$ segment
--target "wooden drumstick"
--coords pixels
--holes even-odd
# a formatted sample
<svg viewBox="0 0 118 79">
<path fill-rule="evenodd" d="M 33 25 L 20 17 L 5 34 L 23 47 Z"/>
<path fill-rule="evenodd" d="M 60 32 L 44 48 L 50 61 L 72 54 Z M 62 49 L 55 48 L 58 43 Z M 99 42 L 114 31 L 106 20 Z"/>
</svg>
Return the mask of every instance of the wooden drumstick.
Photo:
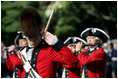
<svg viewBox="0 0 118 79">
<path fill-rule="evenodd" d="M 49 27 L 49 25 L 53 16 L 53 14 L 55 10 L 56 9 L 53 9 L 48 21 L 48 22 L 44 30 L 45 33 L 48 29 Z"/>
</svg>

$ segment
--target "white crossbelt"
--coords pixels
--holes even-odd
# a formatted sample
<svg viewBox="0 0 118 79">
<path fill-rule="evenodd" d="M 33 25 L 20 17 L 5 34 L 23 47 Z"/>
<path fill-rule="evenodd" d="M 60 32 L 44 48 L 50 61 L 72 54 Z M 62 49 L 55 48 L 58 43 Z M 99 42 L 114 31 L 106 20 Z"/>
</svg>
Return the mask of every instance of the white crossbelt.
<svg viewBox="0 0 118 79">
<path fill-rule="evenodd" d="M 32 76 L 33 76 L 33 74 L 36 76 L 36 78 L 41 78 L 41 76 L 36 71 L 34 71 L 29 62 L 29 60 L 31 61 L 31 56 L 33 55 L 31 54 L 33 49 L 30 51 L 27 52 L 28 54 L 26 54 L 26 48 L 24 48 L 24 50 L 21 51 L 22 54 L 25 57 L 26 61 L 23 60 L 25 63 L 24 66 L 23 66 L 26 72 L 29 72 L 29 70 Z M 28 75 L 28 78 L 32 78 Z M 28 59 L 30 59 L 28 60 Z M 29 52 L 29 53 L 28 52 Z M 31 72 L 32 71 L 32 72 Z M 34 78 L 35 78 L 35 77 Z"/>
<path fill-rule="evenodd" d="M 117 57 L 112 57 L 111 60 L 113 61 L 117 61 Z"/>
<path fill-rule="evenodd" d="M 66 71 L 65 73 L 66 68 L 64 67 L 62 74 L 62 78 L 66 78 L 66 73 L 65 75 Z"/>
<path fill-rule="evenodd" d="M 84 69 L 83 67 L 82 76 L 80 77 L 85 78 L 84 75 Z"/>
</svg>

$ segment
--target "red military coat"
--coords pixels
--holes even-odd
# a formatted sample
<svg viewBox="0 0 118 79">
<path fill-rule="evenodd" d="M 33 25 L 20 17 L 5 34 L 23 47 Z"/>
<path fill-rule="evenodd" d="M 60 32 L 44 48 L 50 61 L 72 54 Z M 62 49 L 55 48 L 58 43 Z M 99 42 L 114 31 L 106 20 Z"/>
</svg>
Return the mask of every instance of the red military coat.
<svg viewBox="0 0 118 79">
<path fill-rule="evenodd" d="M 10 54 L 8 58 L 7 56 L 6 63 L 9 71 L 10 70 L 14 70 L 15 65 L 18 69 L 18 78 L 25 78 L 23 76 L 25 75 L 25 71 L 22 64 L 21 60 L 14 54 L 11 54 L 11 56 Z"/>
<path fill-rule="evenodd" d="M 14 66 L 12 62 L 11 62 L 9 57 L 6 58 L 6 63 L 8 70 L 13 70 L 14 68 Z"/>
<path fill-rule="evenodd" d="M 81 70 L 80 65 L 79 63 L 78 66 L 76 62 L 76 67 L 71 69 L 68 69 L 69 78 L 80 78 L 81 77 L 80 74 L 80 68 Z"/>
<path fill-rule="evenodd" d="M 88 50 L 86 50 L 82 53 L 78 54 L 78 57 L 77 57 L 79 61 L 80 64 L 83 65 L 87 66 L 88 79 L 89 78 L 104 78 L 105 73 L 106 61 L 107 60 L 106 53 L 102 50 L 104 49 L 100 48 L 94 51 L 88 56 L 84 55 L 86 54 Z"/>
<path fill-rule="evenodd" d="M 80 78 L 81 76 L 80 75 L 80 71 L 81 67 L 80 62 L 79 64 L 77 60 L 77 63 L 74 64 L 76 65 L 75 68 L 72 68 L 68 69 L 69 78 Z M 76 57 L 77 57 L 77 56 L 76 55 Z"/>
<path fill-rule="evenodd" d="M 38 73 L 42 78 L 55 78 L 56 76 L 57 63 L 61 63 L 63 65 L 67 68 L 74 68 L 75 66 L 76 61 L 77 63 L 77 58 L 75 57 L 70 49 L 65 46 L 62 47 L 59 51 L 60 52 L 56 52 L 52 47 L 53 46 L 45 46 L 45 47 L 41 49 L 37 57 L 36 66 Z M 17 56 L 13 54 L 8 57 L 10 58 L 12 63 L 16 66 L 21 66 L 22 64 L 22 63 Z M 20 69 L 22 70 L 18 71 L 19 75 L 17 75 L 21 78 L 23 78 L 25 76 L 25 72 L 24 69 Z"/>
</svg>

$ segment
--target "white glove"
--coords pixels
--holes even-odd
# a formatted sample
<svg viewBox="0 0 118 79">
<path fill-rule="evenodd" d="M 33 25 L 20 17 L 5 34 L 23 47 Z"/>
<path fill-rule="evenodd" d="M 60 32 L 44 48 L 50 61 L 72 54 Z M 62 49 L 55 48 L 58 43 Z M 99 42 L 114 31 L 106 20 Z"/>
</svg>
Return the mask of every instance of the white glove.
<svg viewBox="0 0 118 79">
<path fill-rule="evenodd" d="M 57 36 L 52 34 L 49 32 L 44 32 L 43 35 L 44 40 L 48 43 L 46 44 L 53 45 L 58 42 L 58 40 Z"/>
<path fill-rule="evenodd" d="M 49 45 L 53 45 L 57 43 L 58 41 L 58 39 L 56 35 L 55 35 L 53 40 L 50 41 Z"/>
</svg>

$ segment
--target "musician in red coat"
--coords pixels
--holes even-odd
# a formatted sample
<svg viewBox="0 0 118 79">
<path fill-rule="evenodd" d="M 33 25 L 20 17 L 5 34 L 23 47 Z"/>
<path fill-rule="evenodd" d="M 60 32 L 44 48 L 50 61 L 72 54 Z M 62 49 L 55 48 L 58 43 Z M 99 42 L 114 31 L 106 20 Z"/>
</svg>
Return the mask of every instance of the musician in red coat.
<svg viewBox="0 0 118 79">
<path fill-rule="evenodd" d="M 82 53 L 78 54 L 78 57 L 77 57 L 79 61 L 79 63 L 80 63 L 82 67 L 81 68 L 81 77 L 90 78 L 104 78 L 105 72 L 106 63 L 107 57 L 106 59 L 106 54 L 102 48 L 100 46 L 101 43 L 105 41 L 105 40 L 109 38 L 109 37 L 103 30 L 96 28 L 89 28 L 85 29 L 81 34 L 81 37 L 85 39 L 86 38 L 88 44 L 90 45 L 88 50 L 86 50 Z M 77 47 L 78 52 L 81 48 L 82 46 L 82 44 L 83 43 L 79 42 L 76 47 Z"/>
<path fill-rule="evenodd" d="M 83 42 L 81 43 L 86 44 L 86 41 L 78 37 L 68 37 L 68 39 L 65 39 L 67 40 L 63 43 L 67 46 L 69 47 L 67 48 L 70 48 L 73 52 L 73 53 L 77 58 L 77 55 L 80 53 L 76 51 L 76 44 L 79 42 Z M 63 71 L 63 75 L 62 78 L 80 78 L 80 64 L 78 63 L 76 63 L 76 67 L 74 68 L 69 69 L 65 68 Z M 65 71 L 65 72 L 64 73 L 64 71 Z"/>
<path fill-rule="evenodd" d="M 8 50 L 7 55 L 8 55 L 6 59 L 6 63 L 9 70 L 13 70 L 14 72 L 13 73 L 13 77 L 18 78 L 20 77 L 17 75 L 20 75 L 19 69 L 21 69 L 21 67 L 17 66 L 16 67 L 13 63 L 15 59 L 17 63 L 18 61 L 19 63 L 19 58 L 17 57 L 15 52 L 16 52 L 26 46 L 27 46 L 28 43 L 26 39 L 25 38 L 25 37 L 22 32 L 23 31 L 18 31 L 17 34 L 18 34 L 15 39 L 15 41 L 14 41 L 17 46 L 17 51 L 14 50 L 16 49 L 15 45 L 10 45 L 12 46 L 7 47 L 7 52 Z M 10 56 L 14 55 L 13 56 L 13 57 Z M 21 61 L 20 60 L 20 62 L 21 62 Z M 22 69 L 23 71 L 23 68 Z M 19 73 L 18 74 L 18 72 L 19 72 Z"/>
<path fill-rule="evenodd" d="M 56 76 L 57 63 L 59 63 L 63 65 L 67 68 L 71 68 L 75 67 L 75 63 L 77 63 L 77 58 L 73 55 L 72 51 L 63 44 L 63 42 L 59 41 L 56 36 L 48 32 L 44 32 L 43 35 L 41 33 L 41 18 L 37 11 L 35 9 L 31 8 L 27 8 L 23 10 L 20 15 L 20 19 L 21 29 L 23 30 L 24 34 L 25 35 L 29 45 L 30 46 L 25 48 L 21 51 L 25 51 L 26 49 L 26 55 L 23 56 L 26 56 L 32 67 L 41 77 L 46 78 L 55 78 Z M 12 59 L 14 58 L 15 60 L 11 61 L 15 64 L 14 65 L 20 66 L 23 65 L 21 61 L 20 60 L 16 60 L 14 55 L 13 55 L 8 56 Z M 25 71 L 20 71 L 22 75 L 20 76 L 21 78 L 25 77 L 29 77 L 29 75 L 26 71 L 26 74 Z M 27 68 L 24 68 L 27 66 L 22 66 L 27 72 Z M 44 38 L 45 39 L 42 39 L 42 35 Z"/>
</svg>

